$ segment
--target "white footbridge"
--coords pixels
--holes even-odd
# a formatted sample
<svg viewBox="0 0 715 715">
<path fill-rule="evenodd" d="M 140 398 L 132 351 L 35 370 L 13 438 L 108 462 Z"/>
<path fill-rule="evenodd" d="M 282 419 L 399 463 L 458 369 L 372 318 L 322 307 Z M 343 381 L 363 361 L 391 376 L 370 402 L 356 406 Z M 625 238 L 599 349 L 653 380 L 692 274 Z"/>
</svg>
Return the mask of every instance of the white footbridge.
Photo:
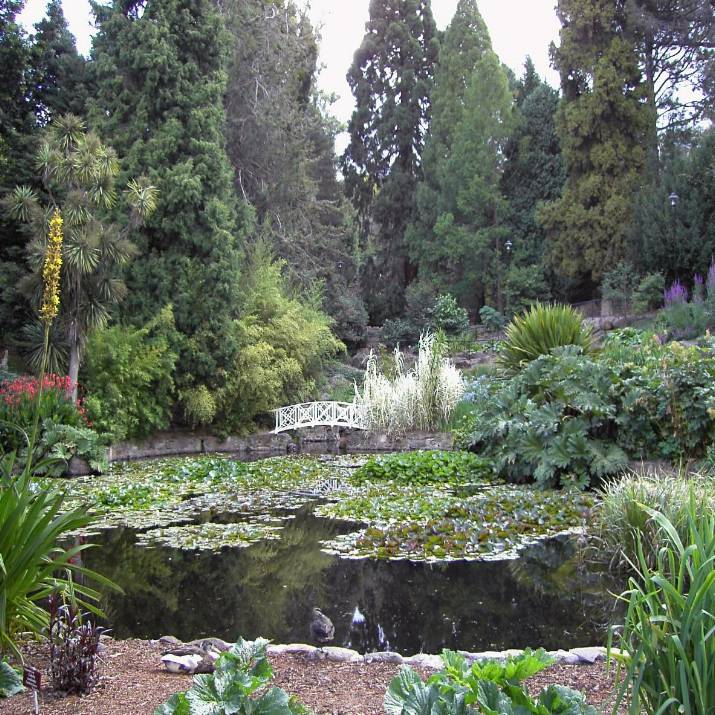
<svg viewBox="0 0 715 715">
<path fill-rule="evenodd" d="M 365 406 L 352 403 L 329 401 L 323 401 L 291 405 L 274 410 L 276 425 L 273 432 L 278 433 L 291 430 L 320 426 L 341 427 L 356 429 L 367 429 L 367 415 Z"/>
</svg>

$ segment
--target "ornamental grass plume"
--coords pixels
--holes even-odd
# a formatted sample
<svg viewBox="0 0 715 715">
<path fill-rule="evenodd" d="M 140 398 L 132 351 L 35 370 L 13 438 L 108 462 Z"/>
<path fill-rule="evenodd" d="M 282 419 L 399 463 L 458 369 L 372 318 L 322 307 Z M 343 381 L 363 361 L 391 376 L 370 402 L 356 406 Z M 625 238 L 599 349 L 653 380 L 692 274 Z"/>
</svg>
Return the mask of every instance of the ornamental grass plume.
<svg viewBox="0 0 715 715">
<path fill-rule="evenodd" d="M 55 208 L 50 221 L 47 247 L 43 269 L 43 293 L 39 314 L 47 329 L 59 312 L 60 301 L 60 279 L 62 262 L 63 220 L 59 209 Z"/>
</svg>

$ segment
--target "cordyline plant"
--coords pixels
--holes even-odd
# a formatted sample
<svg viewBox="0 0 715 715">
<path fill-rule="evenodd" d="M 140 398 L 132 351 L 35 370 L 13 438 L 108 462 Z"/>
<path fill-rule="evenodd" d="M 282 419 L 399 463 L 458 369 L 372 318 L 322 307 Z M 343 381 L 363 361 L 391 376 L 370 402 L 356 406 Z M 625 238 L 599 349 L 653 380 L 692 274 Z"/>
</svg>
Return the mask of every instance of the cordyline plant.
<svg viewBox="0 0 715 715">
<path fill-rule="evenodd" d="M 23 283 L 26 292 L 41 299 L 40 317 L 45 326 L 45 342 L 47 342 L 47 325 L 56 317 L 66 338 L 69 350 L 69 371 L 75 398 L 82 349 L 89 330 L 106 324 L 112 306 L 124 297 L 127 289 L 117 273 L 136 254 L 136 247 L 129 239 L 131 232 L 143 224 L 156 208 L 157 189 L 144 179 L 130 180 L 122 193 L 129 218 L 122 227 L 101 220 L 101 215 L 116 205 L 118 197 L 116 182 L 120 167 L 116 153 L 86 128 L 82 120 L 70 114 L 56 119 L 47 129 L 37 152 L 36 160 L 44 190 L 49 198 L 49 205 L 42 205 L 38 194 L 28 186 L 17 186 L 4 201 L 8 214 L 24 225 L 30 237 L 27 252 L 33 271 Z M 64 293 L 61 307 L 59 300 L 60 282 Z"/>
<path fill-rule="evenodd" d="M 44 605 L 52 594 L 74 592 L 81 606 L 98 613 L 97 609 L 84 599 L 98 600 L 100 594 L 85 584 L 72 585 L 71 574 L 87 577 L 106 586 L 117 588 L 112 582 L 81 566 L 77 557 L 91 545 L 79 543 L 68 549 L 61 545 L 69 533 L 87 526 L 92 519 L 84 509 L 64 510 L 64 492 L 53 484 L 47 483 L 39 487 L 34 480 L 35 470 L 42 470 L 48 460 L 33 461 L 40 407 L 45 380 L 44 369 L 46 364 L 48 331 L 60 307 L 60 286 L 57 276 L 57 248 L 62 245 L 61 218 L 56 215 L 48 243 L 43 278 L 43 301 L 40 316 L 45 326 L 45 347 L 37 393 L 36 414 L 30 436 L 16 425 L 5 422 L 5 428 L 18 430 L 27 445 L 28 457 L 20 467 L 16 451 L 0 452 L 0 653 L 10 652 L 22 660 L 16 637 L 18 633 L 29 631 L 39 634 L 48 631 L 49 615 Z"/>
<path fill-rule="evenodd" d="M 356 386 L 355 403 L 366 408 L 369 429 L 382 429 L 391 434 L 402 433 L 410 429 L 429 430 L 434 429 L 447 422 L 464 391 L 464 384 L 460 373 L 446 356 L 444 342 L 431 333 L 425 333 L 420 337 L 418 354 L 415 366 L 410 370 L 405 370 L 404 357 L 398 347 L 394 352 L 394 378 L 390 379 L 379 370 L 377 357 L 371 352 L 368 360 L 362 393 Z"/>
</svg>

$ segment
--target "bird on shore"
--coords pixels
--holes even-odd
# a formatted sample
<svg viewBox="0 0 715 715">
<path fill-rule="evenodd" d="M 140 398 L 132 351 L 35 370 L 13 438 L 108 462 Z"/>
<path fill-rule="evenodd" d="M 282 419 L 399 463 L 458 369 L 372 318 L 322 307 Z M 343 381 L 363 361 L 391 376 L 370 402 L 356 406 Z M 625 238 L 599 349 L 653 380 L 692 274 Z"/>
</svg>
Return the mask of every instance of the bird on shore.
<svg viewBox="0 0 715 715">
<path fill-rule="evenodd" d="M 334 639 L 335 629 L 331 620 L 315 606 L 312 611 L 312 615 L 309 629 L 311 638 L 315 641 L 322 644 L 328 643 Z"/>
</svg>

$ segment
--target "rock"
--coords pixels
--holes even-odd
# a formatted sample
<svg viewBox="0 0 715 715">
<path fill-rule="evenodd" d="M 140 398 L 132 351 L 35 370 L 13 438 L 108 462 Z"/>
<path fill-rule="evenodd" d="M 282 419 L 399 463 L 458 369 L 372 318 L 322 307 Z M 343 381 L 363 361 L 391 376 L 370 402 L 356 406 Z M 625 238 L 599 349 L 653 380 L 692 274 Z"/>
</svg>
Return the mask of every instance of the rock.
<svg viewBox="0 0 715 715">
<path fill-rule="evenodd" d="M 166 635 L 159 638 L 158 641 L 151 641 L 153 644 L 156 643 L 168 648 L 171 647 L 184 645 L 182 644 L 184 643 L 177 638 L 171 635 Z"/>
<path fill-rule="evenodd" d="M 221 653 L 229 651 L 233 646 L 233 644 L 218 638 L 205 638 L 203 639 L 197 639 L 189 642 L 187 645 L 191 646 L 195 646 L 207 652 L 213 650 Z"/>
<path fill-rule="evenodd" d="M 486 651 L 478 653 L 471 653 L 473 663 L 475 661 L 494 660 L 502 662 L 506 660 L 507 655 L 503 652 L 499 651 Z"/>
<path fill-rule="evenodd" d="M 364 659 L 365 663 L 379 662 L 401 664 L 405 661 L 400 654 L 392 652 L 373 652 L 365 654 Z"/>
<path fill-rule="evenodd" d="M 583 647 L 579 648 L 574 648 L 570 650 L 570 653 L 576 655 L 581 662 L 592 664 L 598 661 L 605 660 L 606 654 L 606 648 L 602 647 Z"/>
<path fill-rule="evenodd" d="M 333 646 L 327 646 L 319 650 L 321 650 L 324 654 L 326 659 L 335 662 L 363 662 L 363 656 L 356 651 L 345 648 Z"/>
<path fill-rule="evenodd" d="M 287 654 L 298 655 L 311 655 L 318 649 L 314 646 L 300 643 L 295 644 L 281 645 L 269 645 L 266 652 L 270 655 L 283 655 Z"/>
<path fill-rule="evenodd" d="M 443 667 L 443 662 L 440 656 L 424 654 L 417 654 L 403 659 L 403 663 L 409 665 L 429 669 L 438 670 Z"/>
<path fill-rule="evenodd" d="M 577 664 L 581 662 L 579 656 L 569 651 L 558 649 L 560 650 L 550 652 L 547 654 L 551 656 L 556 659 L 556 663 L 571 664 Z"/>
</svg>

